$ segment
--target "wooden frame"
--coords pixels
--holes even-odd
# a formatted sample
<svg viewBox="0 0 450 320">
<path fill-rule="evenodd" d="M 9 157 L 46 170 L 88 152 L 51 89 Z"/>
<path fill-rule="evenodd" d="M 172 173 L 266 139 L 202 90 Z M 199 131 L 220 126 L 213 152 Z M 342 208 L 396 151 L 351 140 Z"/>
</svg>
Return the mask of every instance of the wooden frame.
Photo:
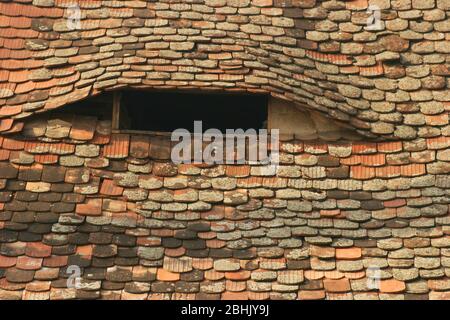
<svg viewBox="0 0 450 320">
<path fill-rule="evenodd" d="M 112 119 L 112 130 L 115 131 L 119 131 L 120 129 L 120 111 L 121 99 L 122 95 L 121 92 L 114 92 L 113 94 Z"/>
</svg>

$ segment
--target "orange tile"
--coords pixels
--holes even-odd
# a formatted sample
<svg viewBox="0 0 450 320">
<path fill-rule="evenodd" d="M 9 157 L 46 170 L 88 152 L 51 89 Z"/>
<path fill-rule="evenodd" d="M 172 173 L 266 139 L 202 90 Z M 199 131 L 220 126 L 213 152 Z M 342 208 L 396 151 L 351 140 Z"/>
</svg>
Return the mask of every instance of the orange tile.
<svg viewBox="0 0 450 320">
<path fill-rule="evenodd" d="M 233 292 L 227 291 L 223 293 L 222 294 L 221 299 L 224 300 L 248 300 L 249 298 L 248 292 Z"/>
<path fill-rule="evenodd" d="M 401 172 L 400 166 L 387 166 L 383 167 L 379 167 L 375 168 L 376 175 L 377 177 L 386 178 L 396 177 L 400 176 Z"/>
<path fill-rule="evenodd" d="M 265 300 L 269 299 L 270 295 L 268 292 L 248 292 L 248 296 L 249 300 Z"/>
<path fill-rule="evenodd" d="M 352 144 L 352 153 L 357 154 L 366 154 L 375 153 L 377 149 L 376 147 L 376 143 L 368 142 L 357 142 Z"/>
<path fill-rule="evenodd" d="M 425 115 L 425 120 L 427 125 L 434 126 L 444 126 L 448 124 L 449 122 L 449 117 L 448 113 L 443 113 L 439 115 Z"/>
<path fill-rule="evenodd" d="M 359 155 L 352 155 L 352 156 L 345 158 L 340 159 L 340 163 L 344 165 L 357 165 L 361 163 L 361 156 Z"/>
<path fill-rule="evenodd" d="M 52 268 L 63 267 L 67 265 L 68 257 L 69 256 L 60 256 L 54 255 L 44 259 L 43 264 L 43 266 Z"/>
<path fill-rule="evenodd" d="M 78 246 L 76 250 L 76 254 L 81 256 L 88 257 L 92 257 L 93 245 L 85 245 L 83 246 Z"/>
<path fill-rule="evenodd" d="M 341 209 L 335 209 L 333 210 L 320 210 L 320 215 L 324 217 L 334 217 L 339 215 L 341 211 L 339 210 Z"/>
<path fill-rule="evenodd" d="M 381 280 L 380 283 L 380 289 L 379 287 L 380 292 L 387 293 L 398 293 L 403 292 L 406 288 L 405 284 L 403 281 L 399 281 L 394 279 L 391 279 L 387 280 Z"/>
<path fill-rule="evenodd" d="M 335 293 L 346 292 L 350 291 L 350 283 L 348 279 L 347 278 L 344 278 L 340 279 L 336 279 L 338 280 L 330 279 L 324 279 L 324 286 L 326 291 L 329 292 Z"/>
<path fill-rule="evenodd" d="M 40 258 L 49 257 L 51 254 L 52 247 L 44 244 L 40 242 L 28 242 L 26 246 L 26 250 L 25 252 L 27 256 L 32 257 Z"/>
<path fill-rule="evenodd" d="M 362 180 L 370 179 L 371 178 L 375 177 L 375 168 L 370 167 L 358 166 L 352 166 L 351 169 L 351 177 L 355 179 Z"/>
<path fill-rule="evenodd" d="M 300 292 L 299 290 L 298 296 L 299 300 L 320 300 L 325 299 L 326 295 L 324 290 L 301 290 Z"/>
<path fill-rule="evenodd" d="M 180 278 L 180 274 L 178 273 L 174 273 L 161 268 L 160 267 L 157 271 L 157 280 L 162 281 L 178 281 Z"/>
<path fill-rule="evenodd" d="M 355 247 L 351 247 L 349 248 L 337 248 L 336 251 L 336 258 L 339 260 L 353 260 L 361 258 L 362 254 L 362 252 L 361 248 Z"/>
<path fill-rule="evenodd" d="M 193 266 L 193 268 L 200 270 L 207 270 L 213 268 L 213 263 L 214 263 L 212 258 L 193 258 L 192 264 Z"/>
<path fill-rule="evenodd" d="M 426 173 L 426 169 L 425 164 L 410 164 L 408 165 L 404 165 L 400 167 L 402 176 L 412 177 L 413 176 L 418 176 L 422 175 Z"/>
<path fill-rule="evenodd" d="M 372 155 L 361 155 L 361 164 L 367 166 L 380 166 L 384 165 L 386 161 L 385 156 L 384 154 L 374 154 Z"/>
<path fill-rule="evenodd" d="M 166 256 L 171 257 L 179 257 L 183 256 L 186 252 L 186 249 L 182 247 L 178 247 L 180 248 L 173 248 L 175 249 L 170 248 L 166 248 L 165 251 L 164 250 Z"/>
<path fill-rule="evenodd" d="M 11 257 L 0 255 L 0 268 L 9 268 L 15 266 L 17 261 L 17 257 Z"/>
<path fill-rule="evenodd" d="M 402 142 L 381 142 L 377 144 L 377 148 L 379 152 L 387 153 L 391 153 L 400 152 L 402 149 Z"/>
<path fill-rule="evenodd" d="M 104 147 L 103 151 L 103 155 L 108 158 L 119 159 L 125 158 L 128 156 L 129 148 L 129 135 L 127 134 L 114 134 L 111 136 L 111 140 L 109 144 Z"/>
<path fill-rule="evenodd" d="M 386 201 L 384 201 L 384 206 L 387 208 L 396 208 L 401 207 L 406 205 L 406 200 L 404 199 L 399 198 L 397 199 Z"/>
<path fill-rule="evenodd" d="M 25 256 L 21 256 L 19 257 L 18 257 L 16 266 L 18 269 L 27 270 L 37 270 L 41 268 L 43 259 L 41 258 L 34 258 Z"/>
<path fill-rule="evenodd" d="M 102 183 L 100 190 L 100 194 L 108 195 L 113 196 L 119 196 L 123 194 L 123 190 L 124 190 L 122 187 L 115 185 L 114 181 L 110 179 L 105 179 Z"/>
<path fill-rule="evenodd" d="M 225 274 L 225 278 L 229 280 L 246 280 L 250 279 L 251 274 L 250 271 L 244 270 L 239 270 L 241 271 L 231 272 L 226 272 Z"/>
<path fill-rule="evenodd" d="M 427 145 L 429 149 L 441 149 L 448 148 L 450 145 L 450 137 L 440 136 L 441 137 L 429 138 L 427 140 Z"/>
<path fill-rule="evenodd" d="M 46 154 L 48 155 L 35 155 L 35 161 L 42 164 L 56 164 L 58 161 L 58 156 L 56 155 L 52 155 Z"/>
<path fill-rule="evenodd" d="M 236 166 L 231 165 L 227 165 L 226 168 L 226 174 L 227 176 L 238 177 L 247 177 L 250 173 L 250 166 L 246 165 L 234 165 Z"/>
<path fill-rule="evenodd" d="M 17 150 L 23 150 L 25 146 L 25 143 L 26 142 L 13 139 L 8 138 L 4 138 L 3 141 L 2 147 L 3 149 L 19 151 Z"/>
<path fill-rule="evenodd" d="M 102 214 L 102 199 L 87 199 L 85 203 L 79 204 L 76 205 L 76 213 L 81 215 L 92 216 L 98 216 Z"/>
</svg>

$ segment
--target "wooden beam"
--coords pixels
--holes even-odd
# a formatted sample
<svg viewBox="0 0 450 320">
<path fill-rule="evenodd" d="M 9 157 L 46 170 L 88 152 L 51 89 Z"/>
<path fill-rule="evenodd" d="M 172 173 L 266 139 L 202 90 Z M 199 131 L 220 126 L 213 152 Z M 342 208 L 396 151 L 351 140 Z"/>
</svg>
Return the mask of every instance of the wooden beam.
<svg viewBox="0 0 450 320">
<path fill-rule="evenodd" d="M 112 120 L 112 129 L 115 130 L 119 130 L 120 128 L 120 110 L 121 96 L 121 92 L 119 92 L 115 91 L 113 94 L 113 101 Z"/>
</svg>

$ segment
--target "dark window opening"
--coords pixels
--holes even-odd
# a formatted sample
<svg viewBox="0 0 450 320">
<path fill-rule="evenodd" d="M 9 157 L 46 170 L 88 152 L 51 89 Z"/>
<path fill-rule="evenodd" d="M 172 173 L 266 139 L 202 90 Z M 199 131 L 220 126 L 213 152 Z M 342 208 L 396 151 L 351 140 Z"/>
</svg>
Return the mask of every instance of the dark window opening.
<svg viewBox="0 0 450 320">
<path fill-rule="evenodd" d="M 91 116 L 96 118 L 99 120 L 112 120 L 112 113 L 113 93 L 106 93 L 70 104 L 66 105 L 62 107 L 46 113 L 49 117 L 56 116 L 71 116 L 75 115 L 84 116 Z"/>
<path fill-rule="evenodd" d="M 203 131 L 213 127 L 223 132 L 227 129 L 261 129 L 266 127 L 268 112 L 268 97 L 264 95 L 219 93 L 158 92 L 126 91 L 121 95 L 120 104 L 119 129 L 160 132 L 170 132 L 181 127 L 194 132 L 194 121 L 202 121 Z"/>
</svg>

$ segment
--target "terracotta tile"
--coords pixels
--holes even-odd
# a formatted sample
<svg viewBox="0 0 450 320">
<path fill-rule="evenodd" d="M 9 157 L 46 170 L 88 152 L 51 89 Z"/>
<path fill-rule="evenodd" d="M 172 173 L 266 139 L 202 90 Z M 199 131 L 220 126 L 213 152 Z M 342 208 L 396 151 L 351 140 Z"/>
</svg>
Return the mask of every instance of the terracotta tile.
<svg viewBox="0 0 450 320">
<path fill-rule="evenodd" d="M 76 213 L 81 215 L 92 216 L 97 216 L 102 214 L 102 200 L 100 199 L 87 199 L 85 203 L 76 205 Z"/>
<path fill-rule="evenodd" d="M 48 155 L 35 155 L 34 157 L 36 162 L 43 164 L 56 164 L 58 161 L 59 157 L 56 155 L 52 155 L 46 154 Z"/>
<path fill-rule="evenodd" d="M 401 175 L 404 176 L 410 177 L 414 176 L 418 176 L 422 175 L 426 173 L 426 169 L 425 164 L 412 164 L 408 165 L 405 165 L 401 166 Z"/>
<path fill-rule="evenodd" d="M 111 139 L 110 135 L 106 135 L 100 134 L 96 132 L 94 135 L 94 137 L 91 141 L 92 144 L 101 145 L 105 145 L 109 143 Z"/>
<path fill-rule="evenodd" d="M 331 271 L 324 271 L 324 274 L 325 278 L 330 279 L 336 280 L 341 279 L 345 277 L 344 273 L 341 272 L 337 270 L 333 270 Z"/>
<path fill-rule="evenodd" d="M 9 268 L 15 266 L 17 261 L 17 257 L 11 257 L 0 255 L 0 268 Z"/>
<path fill-rule="evenodd" d="M 186 252 L 186 249 L 182 247 L 178 248 L 174 248 L 176 249 L 169 248 L 166 248 L 165 251 L 164 250 L 166 256 L 171 257 L 179 257 L 183 256 Z"/>
<path fill-rule="evenodd" d="M 443 113 L 439 115 L 425 115 L 425 121 L 427 125 L 432 126 L 444 126 L 448 124 L 449 122 L 449 117 L 448 113 Z"/>
<path fill-rule="evenodd" d="M 337 248 L 336 251 L 336 258 L 339 260 L 353 260 L 361 258 L 362 252 L 361 248 L 356 247 L 353 247 L 349 248 Z"/>
<path fill-rule="evenodd" d="M 387 178 L 396 177 L 400 176 L 401 172 L 400 166 L 387 166 L 383 167 L 379 167 L 375 168 L 376 176 L 382 178 Z"/>
<path fill-rule="evenodd" d="M 74 153 L 75 149 L 75 146 L 70 144 L 64 143 L 53 143 L 49 145 L 49 152 L 52 154 L 61 155 L 65 155 Z"/>
<path fill-rule="evenodd" d="M 213 259 L 211 258 L 194 258 L 192 262 L 192 263 L 193 268 L 200 270 L 208 270 L 213 268 Z"/>
<path fill-rule="evenodd" d="M 385 156 L 384 154 L 376 154 L 372 155 L 361 155 L 361 164 L 367 166 L 373 166 L 375 167 L 384 165 L 386 161 Z"/>
<path fill-rule="evenodd" d="M 42 292 L 50 290 L 51 282 L 49 281 L 34 281 L 30 283 L 27 283 L 26 288 L 26 290 L 34 292 Z"/>
<path fill-rule="evenodd" d="M 19 257 L 18 257 L 16 266 L 18 269 L 27 270 L 37 270 L 41 268 L 43 259 L 41 258 L 33 258 L 25 256 L 21 256 Z"/>
<path fill-rule="evenodd" d="M 384 74 L 384 66 L 382 62 L 380 60 L 376 65 L 372 66 L 363 67 L 362 65 L 360 68 L 360 75 L 363 76 L 372 77 L 379 76 Z"/>
<path fill-rule="evenodd" d="M 3 149 L 19 151 L 19 150 L 23 150 L 25 146 L 25 142 L 8 138 L 4 138 L 2 146 Z"/>
<path fill-rule="evenodd" d="M 270 294 L 267 292 L 248 292 L 248 296 L 249 300 L 268 300 L 270 298 Z"/>
<path fill-rule="evenodd" d="M 375 177 L 375 168 L 370 167 L 358 166 L 352 166 L 350 171 L 351 175 L 350 176 L 355 179 L 362 180 L 364 180 L 369 179 Z"/>
<path fill-rule="evenodd" d="M 78 140 L 87 141 L 93 139 L 97 120 L 95 119 L 97 118 L 75 116 L 74 118 L 72 127 L 70 131 L 69 137 L 73 139 Z"/>
<path fill-rule="evenodd" d="M 158 230 L 151 230 L 151 234 L 152 236 L 161 237 L 170 237 L 174 235 L 174 230 L 160 229 Z"/>
<path fill-rule="evenodd" d="M 11 119 L 1 119 L 0 122 L 0 132 L 3 132 L 8 130 L 11 129 L 11 128 L 13 124 L 13 120 Z"/>
<path fill-rule="evenodd" d="M 127 203 L 124 201 L 118 200 L 104 199 L 102 209 L 107 211 L 116 212 L 125 212 L 127 209 Z"/>
<path fill-rule="evenodd" d="M 233 292 L 227 291 L 223 293 L 222 294 L 221 299 L 224 300 L 247 300 L 249 299 L 249 295 L 248 292 Z"/>
<path fill-rule="evenodd" d="M 206 270 L 204 274 L 206 280 L 216 281 L 219 280 L 223 279 L 225 275 L 223 272 L 218 272 L 214 270 Z"/>
<path fill-rule="evenodd" d="M 82 246 L 78 246 L 76 250 L 76 254 L 85 257 L 89 257 L 89 259 L 92 255 L 93 247 L 93 245 L 86 245 Z"/>
<path fill-rule="evenodd" d="M 184 301 L 191 300 L 195 300 L 195 294 L 177 293 L 176 292 L 172 294 L 172 300 L 179 300 Z"/>
<path fill-rule="evenodd" d="M 239 281 L 246 280 L 250 279 L 251 274 L 250 271 L 244 270 L 239 270 L 241 271 L 231 272 L 225 272 L 225 278 L 229 280 L 234 280 Z"/>
<path fill-rule="evenodd" d="M 397 293 L 405 291 L 406 287 L 404 282 L 393 279 L 388 279 L 390 280 L 381 280 L 379 290 L 384 293 Z"/>
<path fill-rule="evenodd" d="M 376 143 L 364 142 L 357 142 L 352 144 L 352 153 L 355 154 L 371 154 L 376 152 L 377 151 L 377 147 Z"/>
<path fill-rule="evenodd" d="M 10 153 L 12 153 L 8 150 L 0 149 L 0 161 L 7 160 L 10 158 Z"/>
<path fill-rule="evenodd" d="M 157 280 L 162 281 L 178 281 L 180 278 L 180 274 L 178 273 L 173 273 L 161 268 L 159 268 L 157 272 Z"/>
<path fill-rule="evenodd" d="M 429 149 L 434 149 L 432 150 L 448 148 L 450 145 L 450 137 L 440 136 L 441 137 L 432 138 L 428 138 L 427 141 L 427 145 Z"/>
<path fill-rule="evenodd" d="M 14 106 L 5 106 L 0 108 L 0 117 L 7 117 L 16 115 L 22 112 L 22 106 L 18 105 Z"/>
<path fill-rule="evenodd" d="M 129 142 L 130 138 L 128 134 L 114 134 L 111 136 L 111 140 L 109 144 L 104 147 L 103 151 L 103 155 L 108 158 L 117 159 L 122 159 L 127 157 L 128 156 L 129 148 Z"/>
<path fill-rule="evenodd" d="M 66 256 L 60 256 L 52 255 L 52 256 L 45 258 L 43 262 L 43 266 L 46 267 L 54 268 L 59 267 L 63 267 L 67 265 L 68 257 Z"/>
<path fill-rule="evenodd" d="M 394 199 L 392 200 L 384 201 L 384 206 L 387 208 L 396 208 L 401 207 L 406 205 L 406 200 L 404 199 Z"/>
<path fill-rule="evenodd" d="M 328 279 L 324 279 L 324 286 L 326 291 L 329 292 L 335 293 L 346 292 L 350 291 L 350 283 L 348 279 L 347 278 L 343 278 L 341 279 L 336 280 Z"/>
<path fill-rule="evenodd" d="M 226 280 L 225 283 L 225 290 L 232 292 L 241 292 L 245 290 L 247 286 L 246 281 L 238 281 Z"/>
<path fill-rule="evenodd" d="M 320 300 L 325 299 L 326 295 L 324 290 L 300 290 L 298 294 L 298 299 L 301 300 Z"/>
<path fill-rule="evenodd" d="M 357 10 L 362 9 L 366 9 L 368 6 L 368 0 L 348 0 L 344 2 L 346 3 L 345 4 L 347 8 L 347 9 L 351 10 L 355 9 Z"/>
<path fill-rule="evenodd" d="M 158 239 L 154 237 L 157 236 L 168 236 L 173 235 L 173 231 L 169 230 L 166 231 L 171 231 L 168 235 L 164 233 L 165 230 L 160 231 L 158 232 L 154 232 L 158 230 L 152 230 L 151 235 L 153 236 L 151 237 L 138 237 L 136 243 L 139 246 L 160 246 L 161 244 L 161 239 Z"/>
<path fill-rule="evenodd" d="M 124 190 L 122 187 L 115 185 L 114 181 L 109 179 L 104 179 L 101 185 L 100 192 L 100 194 L 112 196 L 119 196 L 123 194 L 123 190 Z"/>
<path fill-rule="evenodd" d="M 366 276 L 366 272 L 363 270 L 364 271 L 352 272 L 344 272 L 344 276 L 349 279 L 352 280 L 357 279 L 361 279 L 365 277 Z"/>
<path fill-rule="evenodd" d="M 210 239 L 212 240 L 207 240 L 206 243 L 207 247 L 210 248 L 216 249 L 225 247 L 226 246 L 226 242 L 222 240 L 214 239 Z M 215 233 L 210 232 L 212 233 L 208 233 L 212 235 L 214 234 L 214 238 L 216 236 Z"/>
<path fill-rule="evenodd" d="M 450 300 L 450 292 L 441 292 L 431 291 L 429 294 L 429 299 L 432 300 Z"/>
<path fill-rule="evenodd" d="M 304 273 L 305 278 L 311 280 L 318 280 L 324 278 L 324 272 L 320 271 L 310 270 L 306 270 Z"/>
<path fill-rule="evenodd" d="M 130 150 L 130 156 L 140 159 L 143 158 L 148 158 L 149 156 L 150 140 L 148 136 L 140 135 L 133 135 L 132 137 L 131 135 Z"/>
<path fill-rule="evenodd" d="M 246 165 L 227 165 L 226 170 L 226 174 L 227 176 L 236 177 L 245 177 L 249 176 L 250 172 L 250 166 Z"/>
<path fill-rule="evenodd" d="M 324 217 L 332 217 L 339 216 L 341 212 L 341 210 L 339 209 L 335 209 L 333 210 L 320 210 L 320 215 Z"/>
<path fill-rule="evenodd" d="M 431 290 L 440 291 L 445 291 L 450 285 L 450 279 L 430 279 L 432 280 L 428 280 L 428 286 Z"/>
<path fill-rule="evenodd" d="M 359 155 L 352 155 L 352 156 L 345 158 L 340 159 L 340 163 L 344 165 L 357 165 L 361 163 L 361 156 Z"/>
<path fill-rule="evenodd" d="M 402 151 L 402 142 L 379 142 L 381 143 L 377 143 L 377 148 L 379 152 L 388 153 L 393 153 Z"/>
<path fill-rule="evenodd" d="M 320 154 L 327 153 L 328 149 L 328 148 L 327 144 L 321 143 L 315 143 L 305 142 L 304 145 L 304 149 L 306 153 L 316 154 Z"/>
<path fill-rule="evenodd" d="M 27 256 L 31 257 L 42 258 L 49 257 L 51 254 L 52 247 L 39 242 L 28 242 L 26 246 L 26 250 L 25 252 Z"/>
</svg>

